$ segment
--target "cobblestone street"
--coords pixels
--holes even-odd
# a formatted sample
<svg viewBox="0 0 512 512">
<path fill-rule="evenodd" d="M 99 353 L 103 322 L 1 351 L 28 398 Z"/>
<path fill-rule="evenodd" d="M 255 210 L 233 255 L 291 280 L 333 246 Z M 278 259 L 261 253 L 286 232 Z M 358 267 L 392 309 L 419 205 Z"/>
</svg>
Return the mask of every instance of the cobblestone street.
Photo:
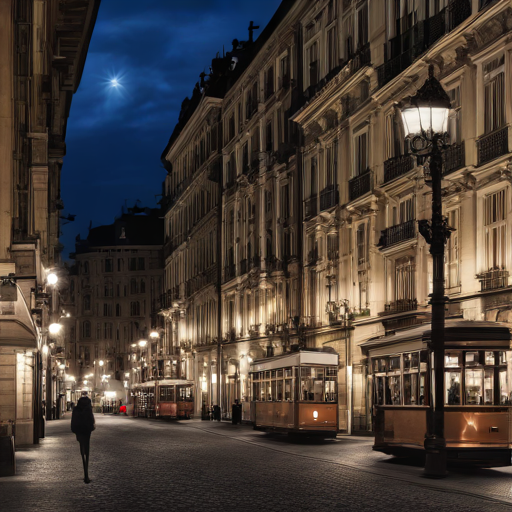
<svg viewBox="0 0 512 512">
<path fill-rule="evenodd" d="M 512 509 L 512 473 L 510 469 L 453 471 L 446 480 L 432 481 L 421 478 L 421 467 L 401 465 L 389 457 L 371 451 L 371 438 L 341 437 L 333 441 L 292 443 L 284 436 L 268 435 L 253 431 L 250 427 L 197 421 L 169 422 L 96 415 L 97 427 L 91 438 L 90 485 L 84 484 L 78 444 L 70 430 L 69 417 L 47 424 L 47 436 L 38 446 L 17 451 L 17 476 L 0 479 L 0 491 L 6 511 L 61 511 L 72 512 L 149 510 L 153 511 L 176 510 L 324 511 L 328 510 L 363 511 L 499 511 Z"/>
</svg>

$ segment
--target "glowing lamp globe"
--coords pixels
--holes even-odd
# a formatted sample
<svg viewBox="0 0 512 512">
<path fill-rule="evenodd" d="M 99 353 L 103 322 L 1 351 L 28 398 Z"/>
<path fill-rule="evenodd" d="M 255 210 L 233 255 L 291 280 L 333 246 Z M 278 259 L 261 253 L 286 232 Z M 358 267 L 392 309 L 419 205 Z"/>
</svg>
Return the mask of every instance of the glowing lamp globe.
<svg viewBox="0 0 512 512">
<path fill-rule="evenodd" d="M 147 343 L 147 341 L 145 340 L 140 340 L 139 342 L 139 346 L 141 347 L 145 347 Z"/>
<path fill-rule="evenodd" d="M 153 331 L 150 333 L 150 337 L 153 339 L 155 339 L 159 337 L 159 335 L 157 331 Z"/>
<path fill-rule="evenodd" d="M 48 273 L 47 280 L 48 284 L 53 285 L 55 285 L 58 281 L 58 276 L 54 273 L 50 273 L 49 275 Z"/>
<path fill-rule="evenodd" d="M 448 118 L 451 105 L 450 99 L 437 79 L 433 76 L 433 66 L 429 66 L 429 76 L 423 85 L 410 100 L 409 104 L 401 109 L 402 118 L 406 137 L 424 136 L 431 137 L 435 134 L 441 135 L 447 132 Z"/>
<path fill-rule="evenodd" d="M 49 325 L 49 333 L 52 334 L 57 334 L 60 332 L 61 326 L 61 325 L 57 323 L 53 323 Z"/>
</svg>

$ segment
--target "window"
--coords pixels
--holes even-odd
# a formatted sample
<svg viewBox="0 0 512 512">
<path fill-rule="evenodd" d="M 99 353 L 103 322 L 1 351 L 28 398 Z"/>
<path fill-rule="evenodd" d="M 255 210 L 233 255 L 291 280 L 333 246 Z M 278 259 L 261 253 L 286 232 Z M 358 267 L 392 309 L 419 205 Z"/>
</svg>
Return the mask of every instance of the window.
<svg viewBox="0 0 512 512">
<path fill-rule="evenodd" d="M 113 326 L 111 322 L 106 322 L 104 325 L 104 339 L 112 339 L 113 335 Z"/>
<path fill-rule="evenodd" d="M 397 114 L 395 109 L 386 116 L 386 127 L 385 125 L 386 133 L 385 140 L 386 144 L 385 151 L 385 159 L 387 160 L 391 158 L 399 156 L 404 153 L 403 144 L 405 137 L 402 131 L 400 122 L 397 118 Z"/>
<path fill-rule="evenodd" d="M 488 270 L 497 270 L 506 268 L 506 189 L 503 189 L 487 196 L 484 201 L 485 207 L 484 215 L 485 235 L 486 265 Z"/>
<path fill-rule="evenodd" d="M 109 258 L 105 259 L 105 272 L 113 272 L 113 262 L 112 258 Z"/>
<path fill-rule="evenodd" d="M 363 223 L 358 226 L 356 234 L 357 256 L 358 266 L 364 265 L 367 259 L 366 250 L 366 224 Z"/>
<path fill-rule="evenodd" d="M 137 269 L 137 258 L 129 258 L 129 270 L 132 271 L 136 271 Z"/>
<path fill-rule="evenodd" d="M 85 261 L 83 265 L 83 274 L 89 274 L 89 262 L 87 261 Z"/>
<path fill-rule="evenodd" d="M 274 92 L 274 70 L 273 66 L 270 66 L 265 73 L 265 100 L 269 99 L 270 97 Z"/>
<path fill-rule="evenodd" d="M 335 186 L 337 183 L 337 169 L 338 147 L 338 141 L 336 139 L 326 150 L 326 187 Z"/>
<path fill-rule="evenodd" d="M 447 215 L 448 219 L 448 226 L 454 229 L 451 233 L 446 245 L 446 286 L 448 289 L 456 287 L 460 285 L 460 275 L 459 252 L 459 235 L 460 231 L 459 218 L 459 209 L 449 211 Z"/>
<path fill-rule="evenodd" d="M 140 302 L 136 301 L 130 303 L 130 316 L 140 316 Z"/>
<path fill-rule="evenodd" d="M 101 339 L 101 323 L 99 322 L 97 322 L 96 327 L 96 339 L 99 340 Z"/>
<path fill-rule="evenodd" d="M 145 258 L 143 257 L 139 257 L 138 260 L 138 270 L 145 270 Z"/>
<path fill-rule="evenodd" d="M 415 288 L 415 267 L 414 258 L 410 258 L 409 257 L 395 260 L 395 299 L 398 305 L 405 302 L 407 304 L 416 299 Z M 404 306 L 403 310 L 407 310 L 408 308 Z"/>
<path fill-rule="evenodd" d="M 90 295 L 85 295 L 83 301 L 83 306 L 84 312 L 87 312 L 91 310 L 91 299 Z"/>
<path fill-rule="evenodd" d="M 502 56 L 484 65 L 484 86 L 485 90 L 484 103 L 484 125 L 485 133 L 489 133 L 499 129 L 505 125 L 505 87 L 504 64 L 504 56 Z"/>
<path fill-rule="evenodd" d="M 83 337 L 86 338 L 90 338 L 91 336 L 91 325 L 90 321 L 84 321 L 83 324 Z"/>
<path fill-rule="evenodd" d="M 266 151 L 268 152 L 273 151 L 273 139 L 272 122 L 273 121 L 269 120 L 266 125 Z"/>
<path fill-rule="evenodd" d="M 245 173 L 249 171 L 249 157 L 248 142 L 245 142 L 245 143 L 242 148 L 242 173 Z"/>
<path fill-rule="evenodd" d="M 130 294 L 137 294 L 138 292 L 138 284 L 136 279 L 134 278 L 133 277 L 130 281 Z"/>
<path fill-rule="evenodd" d="M 232 112 L 229 118 L 228 123 L 228 137 L 227 141 L 230 141 L 235 135 L 235 116 L 234 112 Z"/>
<path fill-rule="evenodd" d="M 140 293 L 146 293 L 145 280 L 144 278 L 141 278 L 140 285 Z"/>
<path fill-rule="evenodd" d="M 104 303 L 103 306 L 103 316 L 112 316 L 112 304 Z"/>
<path fill-rule="evenodd" d="M 395 226 L 415 219 L 414 197 L 410 197 L 399 200 L 398 208 L 393 206 L 392 213 L 392 225 Z"/>
<path fill-rule="evenodd" d="M 118 317 L 122 316 L 121 313 L 121 304 L 117 303 L 119 304 L 116 304 L 116 317 Z"/>
<path fill-rule="evenodd" d="M 104 296 L 107 297 L 113 297 L 113 283 L 110 281 L 106 281 L 104 284 Z"/>
<path fill-rule="evenodd" d="M 317 178 L 318 180 L 317 171 L 317 157 L 312 157 L 310 161 L 309 170 L 309 181 L 310 197 L 316 197 L 318 189 L 317 186 Z"/>
<path fill-rule="evenodd" d="M 339 237 L 337 233 L 335 234 L 329 234 L 327 237 L 327 251 L 328 259 L 331 260 L 337 260 L 339 256 Z"/>
<path fill-rule="evenodd" d="M 265 212 L 268 213 L 272 212 L 272 192 L 268 190 L 265 190 Z"/>
<path fill-rule="evenodd" d="M 120 258 L 118 258 L 117 261 L 117 269 L 120 273 L 123 269 L 123 260 Z"/>
<path fill-rule="evenodd" d="M 357 41 L 357 50 L 359 50 L 368 43 L 368 4 L 364 3 L 361 8 L 357 10 L 356 15 Z"/>
<path fill-rule="evenodd" d="M 368 137 L 366 132 L 356 136 L 355 139 L 354 172 L 355 177 L 362 175 L 368 170 Z"/>
<path fill-rule="evenodd" d="M 335 26 L 328 31 L 327 36 L 327 55 L 328 71 L 332 70 L 338 66 L 337 35 L 337 30 Z"/>
<path fill-rule="evenodd" d="M 281 218 L 284 219 L 288 219 L 290 216 L 290 189 L 289 184 L 287 184 L 281 187 Z"/>
<path fill-rule="evenodd" d="M 460 144 L 461 140 L 461 116 L 462 114 L 460 96 L 460 87 L 458 86 L 454 88 L 447 91 L 449 97 L 451 102 L 451 109 L 448 121 L 448 132 L 450 136 L 450 142 L 453 144 Z"/>
<path fill-rule="evenodd" d="M 309 86 L 314 86 L 318 83 L 319 79 L 319 73 L 318 50 L 318 46 L 317 42 L 315 42 L 309 46 L 306 51 L 307 59 L 307 65 L 309 69 Z"/>
<path fill-rule="evenodd" d="M 285 88 L 289 87 L 290 82 L 289 67 L 289 58 L 288 53 L 287 55 L 282 57 L 280 60 L 280 87 Z"/>
</svg>

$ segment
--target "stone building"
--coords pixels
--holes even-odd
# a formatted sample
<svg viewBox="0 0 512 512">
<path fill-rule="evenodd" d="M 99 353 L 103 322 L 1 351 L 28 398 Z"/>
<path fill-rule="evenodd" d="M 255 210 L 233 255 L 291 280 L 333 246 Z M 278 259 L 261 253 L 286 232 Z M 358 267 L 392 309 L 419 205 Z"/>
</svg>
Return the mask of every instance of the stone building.
<svg viewBox="0 0 512 512">
<path fill-rule="evenodd" d="M 100 0 L 63 1 L 51 0 L 7 0 L 0 3 L 0 166 L 0 202 L 2 209 L 0 220 L 0 274 L 2 281 L 0 297 L 0 422 L 3 430 L 9 422 L 15 423 L 16 444 L 36 443 L 44 433 L 41 404 L 46 392 L 41 366 L 48 367 L 48 325 L 59 316 L 54 292 L 48 284 L 46 277 L 60 263 L 59 218 L 63 205 L 60 195 L 60 174 L 66 149 L 65 134 L 72 97 L 78 88 L 99 6 Z"/>
<path fill-rule="evenodd" d="M 127 402 L 126 390 L 137 382 L 154 378 L 161 371 L 157 359 L 156 341 L 149 334 L 158 326 L 153 323 L 152 312 L 156 299 L 162 294 L 163 264 L 162 257 L 163 223 L 158 209 L 141 208 L 134 206 L 116 218 L 113 224 L 91 228 L 86 240 L 77 239 L 75 256 L 75 267 L 70 278 L 70 294 L 74 300 L 75 320 L 69 325 L 67 355 L 70 373 L 76 378 L 75 390 L 88 390 L 98 404 L 106 391 L 117 393 L 116 398 Z"/>
<path fill-rule="evenodd" d="M 510 147 L 511 99 L 508 84 L 512 75 L 509 49 L 511 0 L 327 0 L 312 2 L 285 0 L 256 41 L 234 42 L 224 90 L 215 96 L 216 118 L 222 123 L 221 145 L 215 148 L 215 159 L 222 153 L 220 215 L 190 217 L 187 211 L 197 211 L 191 192 L 203 186 L 199 178 L 207 167 L 180 166 L 182 147 L 194 154 L 195 137 L 208 132 L 207 111 L 213 103 L 206 87 L 197 86 L 191 108 L 162 157 L 170 163 L 165 192 L 173 201 L 165 224 L 168 238 L 181 237 L 167 252 L 168 319 L 172 317 L 174 351 L 182 363 L 182 375 L 192 379 L 206 393 L 203 403 L 219 403 L 227 416 L 233 399 L 249 400 L 248 365 L 252 359 L 281 354 L 295 345 L 312 348 L 333 347 L 340 356 L 338 383 L 340 431 L 351 432 L 371 430 L 372 378 L 369 360 L 373 346 L 385 346 L 394 333 L 429 322 L 433 267 L 428 245 L 419 232 L 417 223 L 431 218 L 431 193 L 427 161 L 413 155 L 404 134 L 399 108 L 423 83 L 431 64 L 453 103 L 448 125 L 451 145 L 443 153 L 443 191 L 445 214 L 453 231 L 446 248 L 446 287 L 449 317 L 510 324 Z M 197 275 L 221 309 L 217 320 L 197 312 L 203 298 L 187 293 L 188 282 Z M 216 233 L 215 260 L 200 254 L 196 261 L 187 252 L 206 233 Z M 211 265 L 216 265 L 217 279 L 202 277 Z M 213 382 L 222 384 L 212 394 Z"/>
</svg>

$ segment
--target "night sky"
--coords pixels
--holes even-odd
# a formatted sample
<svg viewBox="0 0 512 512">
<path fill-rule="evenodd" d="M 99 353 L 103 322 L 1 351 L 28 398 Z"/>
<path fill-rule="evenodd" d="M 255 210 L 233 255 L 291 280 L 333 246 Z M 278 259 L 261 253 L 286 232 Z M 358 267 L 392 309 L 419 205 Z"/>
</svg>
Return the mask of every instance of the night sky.
<svg viewBox="0 0 512 512">
<path fill-rule="evenodd" d="M 183 99 L 190 96 L 202 70 L 208 71 L 211 60 L 217 52 L 230 51 L 232 39 L 247 40 L 250 20 L 261 27 L 255 34 L 256 39 L 279 6 L 281 0 L 144 0 L 102 0 L 79 89 L 73 98 L 66 136 L 67 152 L 62 171 L 61 194 L 65 204 L 64 215 L 77 214 L 74 222 L 63 221 L 61 241 L 65 246 L 63 260 L 73 251 L 76 235 L 86 238 L 90 221 L 93 227 L 112 223 L 124 204 L 131 207 L 138 199 L 141 206 L 156 207 L 165 173 L 160 161 L 160 157 L 176 124 Z"/>
</svg>

